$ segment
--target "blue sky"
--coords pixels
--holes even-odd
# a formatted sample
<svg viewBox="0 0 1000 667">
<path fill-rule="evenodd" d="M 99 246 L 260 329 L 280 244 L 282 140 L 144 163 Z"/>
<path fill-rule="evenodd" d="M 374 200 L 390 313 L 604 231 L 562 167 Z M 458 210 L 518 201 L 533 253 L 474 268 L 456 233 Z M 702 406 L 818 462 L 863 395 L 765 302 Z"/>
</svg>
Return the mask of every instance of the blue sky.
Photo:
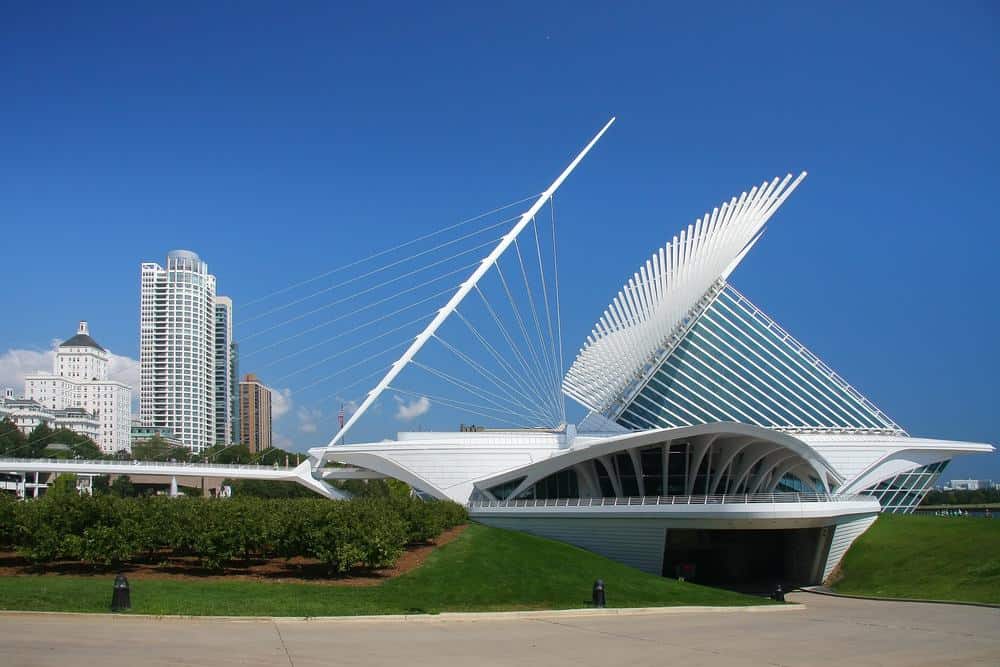
<svg viewBox="0 0 1000 667">
<path fill-rule="evenodd" d="M 43 351 L 86 318 L 96 338 L 120 356 L 138 357 L 138 266 L 180 246 L 199 251 L 240 313 L 240 304 L 425 231 L 541 190 L 612 113 L 619 121 L 559 194 L 564 329 L 568 346 L 575 349 L 622 282 L 653 249 L 712 206 L 769 177 L 806 168 L 811 175 L 780 211 L 763 240 L 732 277 L 735 285 L 913 434 L 999 443 L 1000 304 L 994 284 L 999 231 L 996 209 L 1000 52 L 995 36 L 997 9 L 989 3 L 712 4 L 697 8 L 663 3 L 384 4 L 353 8 L 324 3 L 177 3 L 157 6 L 24 3 L 0 8 L 0 221 L 7 288 L 0 340 L 8 380 L 14 352 Z M 323 440 L 335 424 L 302 431 L 304 402 L 294 393 L 277 429 L 298 448 Z M 998 456 L 955 461 L 946 476 L 1000 476 Z M 401 427 L 387 416 L 374 430 Z"/>
</svg>

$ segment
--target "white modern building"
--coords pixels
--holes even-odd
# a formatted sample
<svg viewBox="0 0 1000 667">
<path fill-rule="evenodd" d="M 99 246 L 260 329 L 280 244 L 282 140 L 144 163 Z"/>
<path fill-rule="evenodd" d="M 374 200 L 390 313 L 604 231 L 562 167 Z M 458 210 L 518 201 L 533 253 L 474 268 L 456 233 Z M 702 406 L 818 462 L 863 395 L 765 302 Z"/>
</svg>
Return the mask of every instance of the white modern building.
<svg viewBox="0 0 1000 667">
<path fill-rule="evenodd" d="M 872 524 L 880 511 L 911 512 L 953 456 L 994 450 L 990 445 L 913 437 L 730 284 L 729 276 L 762 236 L 766 224 L 806 176 L 775 178 L 719 205 L 654 252 L 634 273 L 598 320 L 560 384 L 563 394 L 581 404 L 589 413 L 582 423 L 535 429 L 499 429 L 450 433 L 400 433 L 395 441 L 342 445 L 344 434 L 397 378 L 507 249 L 592 145 L 593 141 L 509 231 L 376 386 L 328 446 L 309 451 L 320 465 L 333 461 L 404 481 L 430 496 L 469 504 L 471 515 L 482 522 L 561 539 L 652 572 L 673 576 L 680 568 L 693 569 L 695 581 L 764 580 L 819 582 L 829 577 L 852 542 Z M 532 408 L 529 393 L 512 397 Z M 336 470 L 325 470 L 324 478 L 336 478 Z M 481 389 L 466 382 L 468 393 Z M 484 372 L 482 387 L 492 381 Z"/>
<path fill-rule="evenodd" d="M 207 264 L 191 251 L 176 250 L 168 253 L 165 267 L 155 263 L 142 263 L 141 268 L 140 338 L 140 420 L 145 427 L 170 429 L 188 447 L 197 453 L 214 444 L 216 435 L 215 392 L 216 357 L 215 352 L 215 320 L 216 278 L 209 273 Z"/>
<path fill-rule="evenodd" d="M 314 448 L 302 467 L 265 472 L 303 484 L 330 498 L 344 497 L 324 480 L 396 478 L 426 495 L 466 504 L 475 520 L 563 540 L 653 573 L 685 576 L 704 583 L 763 581 L 814 583 L 828 579 L 854 540 L 873 524 L 879 512 L 912 512 L 953 456 L 995 451 L 991 445 L 914 437 L 782 328 L 730 283 L 730 275 L 761 237 L 768 222 L 806 176 L 776 178 L 728 200 L 680 232 L 638 268 L 601 316 L 563 376 L 561 336 L 552 337 L 549 306 L 555 302 L 557 331 L 559 294 L 537 293 L 522 316 L 511 301 L 514 323 L 506 323 L 487 302 L 487 310 L 517 359 L 508 363 L 488 340 L 482 347 L 496 363 L 488 367 L 445 341 L 442 328 L 455 314 L 480 343 L 486 340 L 459 307 L 471 293 L 487 301 L 480 280 L 497 278 L 511 297 L 499 264 L 509 249 L 523 261 L 517 237 L 532 224 L 534 233 L 524 247 L 536 246 L 542 266 L 536 215 L 611 125 L 613 118 L 514 224 L 415 336 L 326 446 Z M 386 393 L 410 391 L 398 383 L 404 370 L 419 367 L 460 388 L 461 397 L 450 403 L 474 413 L 505 404 L 542 416 L 536 428 L 466 428 L 458 432 L 408 432 L 386 441 L 344 444 L 346 435 Z M 186 425 L 215 415 L 196 400 L 186 404 L 152 400 L 171 393 L 173 378 L 184 379 L 167 360 L 179 358 L 195 371 L 211 374 L 212 364 L 198 365 L 192 357 L 153 351 L 171 350 L 166 332 L 182 313 L 170 309 L 159 266 L 143 265 L 143 424 L 174 422 L 187 443 L 192 436 Z M 424 348 L 436 340 L 481 375 L 467 382 L 420 361 Z M 97 462 L 16 462 L 5 463 L 5 470 L 29 472 L 83 471 Z M 208 272 L 193 253 L 171 253 L 178 274 L 204 288 Z M 566 421 L 564 396 L 578 402 L 588 413 L 577 425 Z M 213 473 L 237 478 L 265 473 L 241 467 Z M 508 326 L 521 328 L 528 352 L 519 351 Z M 189 346 L 212 344 L 192 331 Z M 542 345 L 530 341 L 532 320 Z"/>
<path fill-rule="evenodd" d="M 238 384 L 237 347 L 233 337 L 233 303 L 229 297 L 216 296 L 215 301 L 215 442 L 228 444 L 238 442 Z"/>
<path fill-rule="evenodd" d="M 25 398 L 36 402 L 47 409 L 62 415 L 60 424 L 68 424 L 67 419 L 79 419 L 81 410 L 89 416 L 86 420 L 76 422 L 76 427 L 65 426 L 93 438 L 103 452 L 129 451 L 132 389 L 124 383 L 109 379 L 110 355 L 90 334 L 87 321 L 80 321 L 76 335 L 59 344 L 54 357 L 52 373 L 36 373 L 25 377 Z M 94 420 L 99 424 L 95 432 L 89 424 Z M 70 410 L 75 417 L 70 417 L 66 410 Z"/>
</svg>

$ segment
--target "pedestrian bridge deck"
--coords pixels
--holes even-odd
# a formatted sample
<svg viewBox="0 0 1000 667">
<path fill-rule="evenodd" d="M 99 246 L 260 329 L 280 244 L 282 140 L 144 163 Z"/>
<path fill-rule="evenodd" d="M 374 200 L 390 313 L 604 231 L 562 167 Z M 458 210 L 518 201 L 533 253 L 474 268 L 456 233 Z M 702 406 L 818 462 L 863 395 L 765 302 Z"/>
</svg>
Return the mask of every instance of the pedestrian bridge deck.
<svg viewBox="0 0 1000 667">
<path fill-rule="evenodd" d="M 346 496 L 322 480 L 315 477 L 309 460 L 304 461 L 297 467 L 237 464 L 132 461 L 126 460 L 33 459 L 29 458 L 0 458 L 0 472 L 15 473 L 61 473 L 84 474 L 148 475 L 168 477 L 185 476 L 215 478 L 247 479 L 296 482 L 329 498 L 338 499 Z"/>
</svg>

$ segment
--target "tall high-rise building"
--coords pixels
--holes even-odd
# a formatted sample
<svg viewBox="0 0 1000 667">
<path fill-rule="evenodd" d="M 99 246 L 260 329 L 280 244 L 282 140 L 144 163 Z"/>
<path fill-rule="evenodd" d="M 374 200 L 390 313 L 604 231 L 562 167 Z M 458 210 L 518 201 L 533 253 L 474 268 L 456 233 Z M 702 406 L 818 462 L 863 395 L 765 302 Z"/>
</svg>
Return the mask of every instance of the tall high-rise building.
<svg viewBox="0 0 1000 667">
<path fill-rule="evenodd" d="M 131 404 L 132 390 L 127 384 L 109 379 L 110 354 L 90 336 L 87 321 L 80 321 L 77 334 L 59 345 L 54 358 L 52 374 L 39 373 L 25 376 L 25 399 L 32 400 L 59 415 L 62 411 L 82 410 L 89 413 L 89 418 L 80 423 L 87 428 L 69 427 L 93 438 L 104 454 L 130 450 Z M 97 421 L 97 429 L 92 428 L 92 421 Z"/>
<path fill-rule="evenodd" d="M 237 342 L 232 342 L 230 351 L 231 357 L 231 402 L 232 419 L 231 442 L 236 443 L 241 442 L 240 429 L 241 422 L 240 411 L 239 381 L 239 348 Z"/>
<path fill-rule="evenodd" d="M 233 305 L 230 297 L 216 296 L 215 305 L 215 442 L 229 444 L 233 442 L 235 413 L 236 398 L 233 390 L 238 386 L 236 380 L 238 376 L 235 366 L 235 344 L 233 340 Z"/>
<path fill-rule="evenodd" d="M 247 445 L 251 453 L 257 453 L 272 447 L 271 440 L 272 433 L 271 420 L 272 415 L 271 402 L 271 392 L 266 386 L 262 384 L 254 374 L 247 374 L 239 384 L 240 400 L 240 425 L 241 444 Z"/>
<path fill-rule="evenodd" d="M 216 278 L 208 272 L 208 266 L 193 251 L 175 250 L 167 254 L 165 268 L 155 263 L 142 263 L 141 269 L 140 364 L 140 418 L 143 426 L 169 429 L 188 447 L 197 453 L 214 444 L 216 435 L 215 420 L 215 306 Z"/>
</svg>

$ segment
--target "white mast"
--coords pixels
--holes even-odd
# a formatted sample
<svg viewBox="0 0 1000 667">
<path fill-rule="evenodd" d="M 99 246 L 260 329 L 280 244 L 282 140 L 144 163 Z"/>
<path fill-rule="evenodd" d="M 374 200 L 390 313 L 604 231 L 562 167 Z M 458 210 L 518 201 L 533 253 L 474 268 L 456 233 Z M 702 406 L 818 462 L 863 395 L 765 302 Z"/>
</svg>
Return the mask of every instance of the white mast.
<svg viewBox="0 0 1000 667">
<path fill-rule="evenodd" d="M 329 447 L 343 439 L 347 432 L 398 375 L 493 265 L 561 185 L 614 122 L 616 117 L 612 117 L 566 168 L 540 196 L 474 271 L 421 333 L 416 337 L 411 345 L 393 365 L 379 383 L 372 389 L 359 407 L 329 443 Z"/>
</svg>

